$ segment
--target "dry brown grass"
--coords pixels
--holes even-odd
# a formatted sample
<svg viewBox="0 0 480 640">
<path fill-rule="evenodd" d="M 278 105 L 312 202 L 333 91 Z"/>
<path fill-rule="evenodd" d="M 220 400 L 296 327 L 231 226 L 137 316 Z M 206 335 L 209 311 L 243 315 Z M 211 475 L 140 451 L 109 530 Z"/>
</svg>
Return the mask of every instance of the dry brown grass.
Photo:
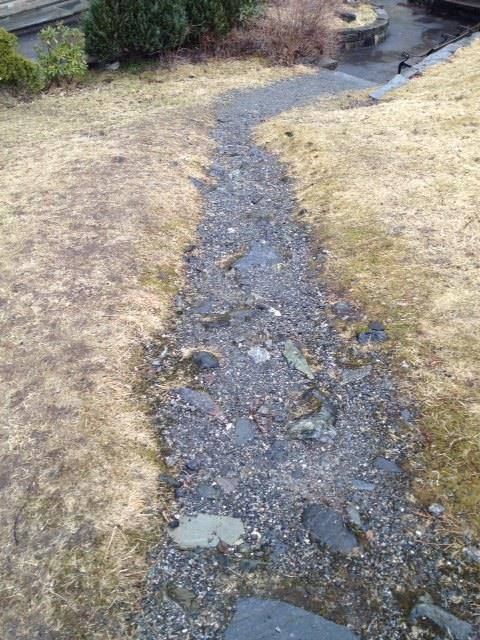
<svg viewBox="0 0 480 640">
<path fill-rule="evenodd" d="M 424 458 L 413 461 L 421 495 L 446 502 L 452 511 L 465 516 L 480 526 L 480 307 L 479 303 L 480 249 L 480 152 L 478 132 L 480 127 L 480 43 L 458 52 L 450 63 L 438 66 L 373 107 L 362 95 L 291 112 L 262 127 L 260 137 L 289 162 L 296 181 L 299 201 L 315 234 L 329 252 L 326 271 L 329 281 L 362 303 L 369 317 L 384 319 L 392 338 L 389 347 L 407 375 L 409 387 L 424 406 L 422 423 L 427 440 Z M 293 132 L 293 137 L 284 136 L 286 130 Z"/>
<path fill-rule="evenodd" d="M 3 640 L 45 638 L 119 638 L 128 633 L 122 610 L 133 607 L 144 572 L 145 551 L 158 527 L 157 475 L 161 465 L 146 411 L 134 390 L 139 381 L 135 368 L 141 358 L 141 345 L 166 325 L 173 295 L 182 280 L 181 251 L 192 238 L 202 204 L 188 177 L 202 175 L 212 144 L 208 137 L 212 100 L 228 89 L 262 84 L 303 70 L 273 69 L 255 61 L 181 65 L 173 71 L 151 69 L 139 75 L 124 72 L 99 78 L 91 86 L 65 94 L 58 93 L 0 110 L 2 146 L 0 152 L 0 242 L 1 298 L 2 450 L 0 538 L 2 549 L 0 636 Z"/>
<path fill-rule="evenodd" d="M 235 30 L 226 40 L 226 49 L 241 52 L 255 52 L 278 63 L 292 64 L 299 60 L 315 61 L 324 56 L 333 55 L 337 47 L 336 26 L 339 21 L 334 14 L 340 5 L 340 0 L 271 0 L 263 14 L 241 30 Z"/>
</svg>

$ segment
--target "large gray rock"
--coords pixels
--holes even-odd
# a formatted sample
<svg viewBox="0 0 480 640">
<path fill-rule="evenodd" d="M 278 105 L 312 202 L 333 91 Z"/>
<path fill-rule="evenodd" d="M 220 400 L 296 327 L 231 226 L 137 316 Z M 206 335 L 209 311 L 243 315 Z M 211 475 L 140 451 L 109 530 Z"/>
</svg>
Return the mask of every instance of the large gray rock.
<svg viewBox="0 0 480 640">
<path fill-rule="evenodd" d="M 434 624 L 448 634 L 448 636 L 456 640 L 473 640 L 473 629 L 472 625 L 458 618 L 452 614 L 433 604 L 430 597 L 426 596 L 415 606 L 410 615 L 411 622 L 415 623 L 425 619 Z"/>
<path fill-rule="evenodd" d="M 224 636 L 225 640 L 360 640 L 348 628 L 336 624 L 322 617 L 289 604 L 276 600 L 265 600 L 257 598 L 244 598 L 239 600 L 232 620 Z"/>
<path fill-rule="evenodd" d="M 273 266 L 282 262 L 281 258 L 274 248 L 265 243 L 256 242 L 252 244 L 249 252 L 235 263 L 235 269 L 241 272 L 246 272 L 253 268 L 258 267 Z"/>
<path fill-rule="evenodd" d="M 203 514 L 198 514 L 193 516 L 183 516 L 180 520 L 178 527 L 169 530 L 169 535 L 180 548 L 185 549 L 190 549 L 200 547 L 215 547 L 221 541 L 230 546 L 238 544 L 241 540 L 244 534 L 244 527 L 241 519 L 224 516 Z"/>
<path fill-rule="evenodd" d="M 341 514 L 331 508 L 316 504 L 311 504 L 305 508 L 302 517 L 302 523 L 308 531 L 311 539 L 315 542 L 324 545 L 330 549 L 345 554 L 351 552 L 358 544 L 356 537 L 345 526 L 343 518 Z"/>
<path fill-rule="evenodd" d="M 290 439 L 307 440 L 313 440 L 324 443 L 331 443 L 336 435 L 336 431 L 334 427 L 336 420 L 336 411 L 334 406 L 328 401 L 324 401 L 319 410 L 309 416 L 291 421 L 287 425 L 288 435 Z"/>
</svg>

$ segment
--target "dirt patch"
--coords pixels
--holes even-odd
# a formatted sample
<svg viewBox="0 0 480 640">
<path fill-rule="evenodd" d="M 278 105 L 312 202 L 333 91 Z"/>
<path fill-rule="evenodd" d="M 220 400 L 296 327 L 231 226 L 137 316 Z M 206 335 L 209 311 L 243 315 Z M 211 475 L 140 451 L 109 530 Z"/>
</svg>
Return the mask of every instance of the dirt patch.
<svg viewBox="0 0 480 640">
<path fill-rule="evenodd" d="M 290 162 L 303 215 L 327 253 L 325 273 L 332 284 L 345 290 L 364 305 L 369 318 L 381 318 L 386 324 L 391 337 L 389 346 L 423 408 L 422 424 L 427 440 L 425 458 L 411 463 L 419 473 L 417 485 L 426 499 L 444 502 L 478 526 L 480 499 L 479 433 L 480 321 L 478 300 L 480 161 L 478 145 L 480 82 L 480 44 L 458 51 L 450 63 L 438 66 L 374 107 L 358 95 L 339 102 L 325 102 L 281 116 L 261 129 L 260 138 Z"/>
<path fill-rule="evenodd" d="M 2 572 L 2 638 L 116 638 L 128 633 L 123 611 L 137 599 L 144 572 L 144 555 L 159 524 L 158 509 L 165 497 L 157 494 L 157 476 L 161 464 L 146 405 L 137 394 L 142 347 L 165 326 L 173 296 L 183 278 L 181 253 L 193 237 L 202 204 L 191 178 L 202 178 L 212 144 L 208 138 L 212 100 L 228 89 L 264 84 L 306 69 L 275 69 L 253 61 L 181 65 L 175 70 L 150 69 L 139 74 L 124 72 L 96 77 L 90 86 L 65 94 L 61 92 L 44 96 L 28 104 L 0 107 L 2 137 L 0 191 L 0 247 L 2 330 L 1 352 L 2 392 L 2 522 L 0 536 L 6 560 Z"/>
</svg>

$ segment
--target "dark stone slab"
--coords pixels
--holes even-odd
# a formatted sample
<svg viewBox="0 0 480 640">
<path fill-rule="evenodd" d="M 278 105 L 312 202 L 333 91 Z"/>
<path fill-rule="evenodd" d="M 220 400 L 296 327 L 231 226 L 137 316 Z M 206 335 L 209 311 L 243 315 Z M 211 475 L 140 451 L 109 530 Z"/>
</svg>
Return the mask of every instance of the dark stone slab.
<svg viewBox="0 0 480 640">
<path fill-rule="evenodd" d="M 411 622 L 416 623 L 423 620 L 427 620 L 432 623 L 455 640 L 473 640 L 473 629 L 472 625 L 458 618 L 452 614 L 437 606 L 432 603 L 429 598 L 426 598 L 415 606 L 410 615 Z"/>
<path fill-rule="evenodd" d="M 349 629 L 305 610 L 277 600 L 265 600 L 257 598 L 245 598 L 239 600 L 232 620 L 224 635 L 224 640 L 360 640 Z"/>
<path fill-rule="evenodd" d="M 235 268 L 241 272 L 245 272 L 253 268 L 258 267 L 273 266 L 282 262 L 280 255 L 276 252 L 274 248 L 266 244 L 256 242 L 253 243 L 249 252 L 235 263 Z"/>
<path fill-rule="evenodd" d="M 218 407 L 208 393 L 202 391 L 198 391 L 188 388 L 183 387 L 176 390 L 182 400 L 203 413 L 214 415 L 219 413 L 220 411 Z"/>
<path fill-rule="evenodd" d="M 395 462 L 391 460 L 387 459 L 383 457 L 377 457 L 374 464 L 376 468 L 382 471 L 389 473 L 396 474 L 400 474 L 404 472 L 399 465 Z"/>
<path fill-rule="evenodd" d="M 205 351 L 197 351 L 192 356 L 192 361 L 198 368 L 203 369 L 211 369 L 219 367 L 219 361 L 217 357 L 213 353 Z"/>
<path fill-rule="evenodd" d="M 345 525 L 341 514 L 331 508 L 316 504 L 313 504 L 306 507 L 302 516 L 302 523 L 308 531 L 312 540 L 326 546 L 331 550 L 346 554 L 352 551 L 358 544 L 356 537 L 349 531 Z"/>
<path fill-rule="evenodd" d="M 236 421 L 235 426 L 235 444 L 240 446 L 244 445 L 253 440 L 257 437 L 258 432 L 255 422 L 245 418 L 241 418 Z"/>
</svg>

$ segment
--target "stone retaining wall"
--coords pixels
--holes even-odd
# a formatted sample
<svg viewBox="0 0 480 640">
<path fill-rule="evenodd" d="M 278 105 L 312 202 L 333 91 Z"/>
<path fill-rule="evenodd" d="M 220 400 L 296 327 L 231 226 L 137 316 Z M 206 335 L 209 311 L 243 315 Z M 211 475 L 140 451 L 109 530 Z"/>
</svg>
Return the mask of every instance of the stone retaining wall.
<svg viewBox="0 0 480 640">
<path fill-rule="evenodd" d="M 10 31 L 17 31 L 39 27 L 47 23 L 62 20 L 66 20 L 84 11 L 88 8 L 89 0 L 0 0 L 0 26 Z"/>
<path fill-rule="evenodd" d="M 349 50 L 355 48 L 373 46 L 378 45 L 386 39 L 389 25 L 389 18 L 387 12 L 382 8 L 378 7 L 374 7 L 377 17 L 375 21 L 371 24 L 356 28 L 349 28 L 343 29 L 339 32 L 341 45 L 344 49 Z"/>
</svg>

